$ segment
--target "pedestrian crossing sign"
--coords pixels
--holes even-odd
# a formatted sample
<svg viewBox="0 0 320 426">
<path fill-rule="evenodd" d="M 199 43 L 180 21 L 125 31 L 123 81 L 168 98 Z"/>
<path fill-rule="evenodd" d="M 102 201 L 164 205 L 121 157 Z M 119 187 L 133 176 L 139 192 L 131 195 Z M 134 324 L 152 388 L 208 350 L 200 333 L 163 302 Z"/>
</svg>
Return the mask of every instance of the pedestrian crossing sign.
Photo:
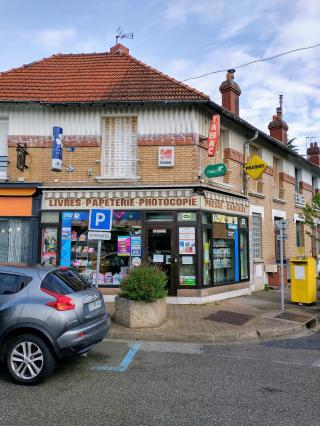
<svg viewBox="0 0 320 426">
<path fill-rule="evenodd" d="M 268 164 L 264 161 L 257 155 L 253 155 L 250 159 L 244 166 L 244 170 L 250 177 L 254 179 L 258 179 L 268 166 Z"/>
</svg>

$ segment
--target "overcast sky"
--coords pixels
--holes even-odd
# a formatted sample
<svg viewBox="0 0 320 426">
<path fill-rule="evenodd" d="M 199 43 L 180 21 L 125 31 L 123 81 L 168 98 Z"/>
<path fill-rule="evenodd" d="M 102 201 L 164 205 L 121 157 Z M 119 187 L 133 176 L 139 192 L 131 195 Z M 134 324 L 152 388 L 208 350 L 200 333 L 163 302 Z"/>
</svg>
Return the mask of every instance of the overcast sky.
<svg viewBox="0 0 320 426">
<path fill-rule="evenodd" d="M 115 31 L 120 25 L 125 32 L 134 32 L 134 40 L 122 40 L 132 55 L 152 66 L 180 80 L 219 69 L 230 68 L 246 62 L 296 48 L 320 43 L 320 0 L 173 0 L 34 0 L 0 0 L 1 9 L 0 20 L 0 72 L 60 52 L 67 53 L 108 51 L 115 43 Z M 299 52 L 266 62 L 255 64 L 237 71 L 235 77 L 242 90 L 240 101 L 240 115 L 262 130 L 268 132 L 267 126 L 278 105 L 278 94 L 284 94 L 284 115 L 289 127 L 289 138 L 297 138 L 296 143 L 304 154 L 306 136 L 320 136 L 320 85 L 318 76 L 320 68 L 320 48 Z M 187 82 L 192 86 L 210 95 L 212 100 L 222 103 L 218 87 L 225 78 L 225 72 Z"/>
</svg>

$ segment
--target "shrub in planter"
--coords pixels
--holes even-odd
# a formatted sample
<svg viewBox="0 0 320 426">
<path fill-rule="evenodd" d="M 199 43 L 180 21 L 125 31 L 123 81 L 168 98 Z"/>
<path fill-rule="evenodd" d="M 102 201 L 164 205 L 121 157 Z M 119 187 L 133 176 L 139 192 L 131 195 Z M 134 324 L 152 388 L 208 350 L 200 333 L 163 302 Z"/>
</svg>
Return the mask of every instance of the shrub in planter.
<svg viewBox="0 0 320 426">
<path fill-rule="evenodd" d="M 119 296 L 130 300 L 150 302 L 166 297 L 167 293 L 166 287 L 167 281 L 167 275 L 156 266 L 143 265 L 131 270 L 128 275 L 121 281 L 120 288 L 120 292 Z"/>
<path fill-rule="evenodd" d="M 115 322 L 129 328 L 159 327 L 166 319 L 167 311 L 166 299 L 167 291 L 166 289 L 167 277 L 165 273 L 155 266 L 141 266 L 131 270 L 128 276 L 121 281 L 119 296 L 115 299 Z"/>
</svg>

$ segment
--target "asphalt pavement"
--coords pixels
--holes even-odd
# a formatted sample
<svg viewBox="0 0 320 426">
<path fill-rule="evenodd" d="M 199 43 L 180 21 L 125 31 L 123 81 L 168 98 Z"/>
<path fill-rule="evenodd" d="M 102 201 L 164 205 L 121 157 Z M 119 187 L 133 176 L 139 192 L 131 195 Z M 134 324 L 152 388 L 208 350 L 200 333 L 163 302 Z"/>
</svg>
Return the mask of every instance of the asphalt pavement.
<svg viewBox="0 0 320 426">
<path fill-rule="evenodd" d="M 320 332 L 302 335 L 298 338 L 271 340 L 261 342 L 218 344 L 207 344 L 174 342 L 105 340 L 86 356 L 60 363 L 56 371 L 47 381 L 35 387 L 23 387 L 12 383 L 3 368 L 0 369 L 0 425 L 16 425 L 191 425 L 320 425 L 319 387 L 320 381 Z M 134 344 L 136 349 L 130 351 Z"/>
</svg>

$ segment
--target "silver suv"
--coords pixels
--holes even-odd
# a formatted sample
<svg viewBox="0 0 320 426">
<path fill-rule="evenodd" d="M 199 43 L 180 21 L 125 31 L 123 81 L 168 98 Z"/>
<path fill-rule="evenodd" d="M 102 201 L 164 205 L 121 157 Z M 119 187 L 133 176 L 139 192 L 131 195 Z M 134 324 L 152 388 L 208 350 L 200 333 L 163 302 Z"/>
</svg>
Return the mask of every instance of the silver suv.
<svg viewBox="0 0 320 426">
<path fill-rule="evenodd" d="M 21 384 L 32 385 L 39 382 L 50 374 L 54 370 L 57 360 L 72 355 L 86 353 L 105 337 L 110 325 L 110 319 L 106 312 L 102 295 L 92 287 L 74 271 L 68 268 L 47 269 L 34 267 L 13 267 L 0 265 L 0 361 L 5 362 L 12 379 Z"/>
</svg>

